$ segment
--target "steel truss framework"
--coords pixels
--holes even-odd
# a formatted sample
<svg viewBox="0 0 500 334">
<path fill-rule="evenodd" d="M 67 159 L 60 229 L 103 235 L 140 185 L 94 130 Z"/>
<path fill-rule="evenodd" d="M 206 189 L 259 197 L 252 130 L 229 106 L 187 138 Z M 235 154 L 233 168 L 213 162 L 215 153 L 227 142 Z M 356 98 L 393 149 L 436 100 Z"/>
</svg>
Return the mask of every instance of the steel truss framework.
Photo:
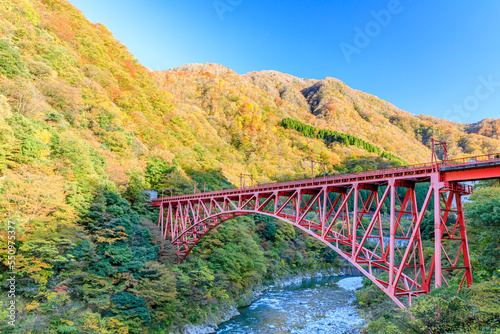
<svg viewBox="0 0 500 334">
<path fill-rule="evenodd" d="M 460 196 L 469 193 L 468 187 L 454 183 L 445 188 L 443 183 L 438 181 L 436 173 L 429 185 L 424 203 L 419 206 L 416 199 L 415 188 L 416 183 L 402 178 L 392 178 L 385 183 L 377 182 L 359 182 L 340 185 L 303 186 L 292 190 L 288 189 L 258 192 L 248 195 L 212 197 L 208 199 L 162 203 L 160 209 L 160 225 L 163 236 L 169 239 L 178 249 L 177 256 L 181 262 L 201 238 L 219 224 L 234 217 L 247 214 L 261 214 L 270 216 L 291 224 L 323 242 L 356 267 L 394 300 L 401 307 L 405 307 L 397 297 L 406 296 L 410 304 L 412 296 L 429 292 L 432 276 L 436 273 L 436 285 L 441 285 L 441 278 L 447 284 L 443 270 L 463 271 L 460 286 L 466 278 L 468 287 L 472 284 L 472 277 L 466 232 Z M 420 227 L 425 213 L 430 207 L 431 199 L 440 210 L 435 210 L 439 238 L 435 238 L 437 252 L 429 266 L 425 266 Z M 381 280 L 373 275 L 374 267 L 389 272 L 388 281 Z M 441 253 L 445 255 L 446 265 L 441 267 Z M 452 248 L 444 242 L 458 244 Z"/>
<path fill-rule="evenodd" d="M 257 187 L 164 198 L 153 201 L 153 205 L 160 207 L 159 226 L 164 237 L 177 247 L 178 262 L 183 261 L 200 239 L 221 223 L 238 216 L 252 214 L 267 215 L 291 224 L 324 243 L 357 268 L 377 286 L 381 289 L 399 306 L 411 305 L 411 297 L 429 292 L 432 286 L 449 285 L 449 279 L 453 277 L 460 282 L 460 289 L 466 281 L 467 287 L 472 285 L 472 275 L 464 216 L 461 197 L 472 192 L 472 187 L 455 182 L 456 178 L 463 177 L 454 170 L 450 172 L 454 181 L 447 181 L 445 173 L 439 172 L 439 165 L 429 164 L 410 169 L 401 168 L 297 181 Z M 424 256 L 421 232 L 422 222 L 430 217 L 434 222 L 434 252 L 432 258 Z M 417 203 L 416 188 L 417 184 L 427 192 L 423 203 Z M 388 279 L 380 279 L 374 275 L 376 270 L 388 272 Z M 500 164 L 500 155 L 495 155 L 485 160 L 494 160 Z M 486 175 L 500 175 L 500 171 L 496 170 Z M 469 169 L 471 160 L 462 162 Z M 479 173 L 474 169 L 472 175 Z"/>
</svg>

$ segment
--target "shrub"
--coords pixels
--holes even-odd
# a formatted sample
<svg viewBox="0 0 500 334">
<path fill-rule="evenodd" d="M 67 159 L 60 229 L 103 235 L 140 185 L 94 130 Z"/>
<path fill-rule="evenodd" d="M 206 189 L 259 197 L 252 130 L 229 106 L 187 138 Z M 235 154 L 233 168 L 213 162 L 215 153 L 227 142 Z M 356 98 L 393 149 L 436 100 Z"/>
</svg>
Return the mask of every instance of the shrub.
<svg viewBox="0 0 500 334">
<path fill-rule="evenodd" d="M 116 314 L 118 319 L 123 319 L 123 322 L 133 328 L 136 327 L 137 321 L 140 321 L 144 326 L 149 326 L 151 320 L 145 301 L 142 297 L 137 297 L 133 294 L 128 292 L 122 291 L 118 291 L 111 299 L 113 304 L 112 311 L 112 315 Z"/>
<path fill-rule="evenodd" d="M 14 78 L 16 76 L 28 76 L 28 72 L 27 68 L 20 55 L 18 50 L 9 39 L 3 37 L 0 41 L 0 74 L 3 74 L 10 78 Z"/>
<path fill-rule="evenodd" d="M 9 105 L 6 97 L 0 94 L 0 117 L 6 117 L 10 115 L 11 113 L 11 109 L 10 105 Z"/>
<path fill-rule="evenodd" d="M 45 97 L 50 106 L 55 109 L 61 111 L 69 122 L 73 122 L 77 114 L 83 106 L 83 103 L 80 91 L 76 88 L 70 87 L 67 83 L 60 79 L 42 80 L 38 85 L 38 87 Z"/>
<path fill-rule="evenodd" d="M 4 95 L 8 100 L 14 111 L 27 117 L 33 116 L 41 112 L 48 107 L 43 96 L 31 82 L 22 77 L 18 77 L 13 80 L 6 80 L 0 81 L 0 93 Z"/>
<path fill-rule="evenodd" d="M 30 73 L 38 78 L 42 78 L 51 76 L 51 75 L 56 72 L 48 65 L 43 62 L 37 61 L 28 58 L 27 63 L 27 69 L 28 67 Z"/>
</svg>

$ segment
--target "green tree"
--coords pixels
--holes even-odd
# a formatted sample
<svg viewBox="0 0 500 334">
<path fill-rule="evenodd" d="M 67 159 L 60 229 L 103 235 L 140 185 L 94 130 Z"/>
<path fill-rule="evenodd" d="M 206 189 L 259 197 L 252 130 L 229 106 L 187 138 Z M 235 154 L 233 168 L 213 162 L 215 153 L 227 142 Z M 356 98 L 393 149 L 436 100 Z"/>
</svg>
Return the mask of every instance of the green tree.
<svg viewBox="0 0 500 334">
<path fill-rule="evenodd" d="M 489 188 L 477 189 L 471 197 L 471 202 L 466 204 L 465 213 L 469 220 L 470 232 L 470 247 L 478 257 L 482 269 L 492 274 L 500 274 L 497 269 L 500 269 L 500 187 L 487 187 Z"/>
<path fill-rule="evenodd" d="M 10 40 L 4 37 L 0 39 L 0 74 L 3 74 L 10 78 L 14 78 L 15 76 L 19 75 L 28 76 L 28 70 L 19 53 L 19 51 L 13 44 Z"/>
<path fill-rule="evenodd" d="M 144 299 L 142 297 L 138 297 L 131 293 L 123 291 L 119 291 L 110 299 L 113 304 L 112 308 L 111 315 L 115 316 L 129 326 L 129 327 L 134 333 L 138 333 L 142 332 L 141 327 L 144 326 L 149 326 L 151 322 L 151 318 Z"/>
</svg>

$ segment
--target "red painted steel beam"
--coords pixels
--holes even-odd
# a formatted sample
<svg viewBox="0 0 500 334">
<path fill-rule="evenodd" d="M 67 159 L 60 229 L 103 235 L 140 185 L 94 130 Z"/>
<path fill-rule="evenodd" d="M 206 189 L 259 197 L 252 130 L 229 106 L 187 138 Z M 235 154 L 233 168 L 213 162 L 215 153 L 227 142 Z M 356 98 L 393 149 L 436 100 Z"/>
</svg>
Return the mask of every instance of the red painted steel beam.
<svg viewBox="0 0 500 334">
<path fill-rule="evenodd" d="M 451 182 L 476 181 L 478 180 L 493 179 L 498 178 L 500 174 L 500 164 L 496 164 L 487 167 L 477 168 L 457 169 L 445 168 L 442 173 L 444 181 Z"/>
</svg>

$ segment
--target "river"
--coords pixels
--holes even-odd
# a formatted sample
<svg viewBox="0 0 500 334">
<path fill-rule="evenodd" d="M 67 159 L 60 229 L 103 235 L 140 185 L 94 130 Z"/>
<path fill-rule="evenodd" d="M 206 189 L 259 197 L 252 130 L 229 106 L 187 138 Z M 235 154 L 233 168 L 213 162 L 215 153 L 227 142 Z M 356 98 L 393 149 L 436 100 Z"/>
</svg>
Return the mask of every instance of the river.
<svg viewBox="0 0 500 334">
<path fill-rule="evenodd" d="M 219 326 L 218 334 L 293 334 L 359 333 L 359 328 L 365 324 L 351 303 L 355 300 L 354 289 L 361 287 L 362 277 L 354 277 L 340 276 L 338 277 L 314 278 L 306 280 L 301 283 L 282 288 L 273 287 L 249 307 L 239 309 L 240 314 Z"/>
</svg>

